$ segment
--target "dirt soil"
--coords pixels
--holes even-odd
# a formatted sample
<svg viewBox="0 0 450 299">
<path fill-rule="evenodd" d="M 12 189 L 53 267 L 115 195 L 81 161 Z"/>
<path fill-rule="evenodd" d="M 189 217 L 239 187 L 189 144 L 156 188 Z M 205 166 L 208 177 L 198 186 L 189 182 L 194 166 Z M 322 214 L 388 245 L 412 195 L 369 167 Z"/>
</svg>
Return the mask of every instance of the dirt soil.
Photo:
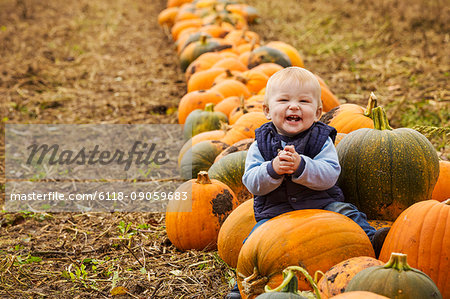
<svg viewBox="0 0 450 299">
<path fill-rule="evenodd" d="M 173 45 L 166 31 L 157 25 L 157 15 L 167 5 L 165 0 L 64 1 L 6 0 L 0 2 L 0 43 L 1 153 L 1 187 L 4 201 L 4 132 L 6 123 L 85 124 L 118 124 L 177 123 L 176 112 L 179 99 L 185 94 L 186 86 Z M 371 90 L 387 110 L 393 127 L 421 125 L 442 159 L 449 159 L 449 67 L 448 44 L 450 39 L 449 8 L 444 1 L 392 0 L 373 2 L 361 0 L 313 1 L 264 1 L 250 0 L 250 4 L 258 8 L 262 21 L 252 27 L 265 41 L 280 40 L 294 45 L 303 55 L 306 67 L 322 77 L 341 101 L 365 105 Z M 221 261 L 216 252 L 176 251 L 165 234 L 164 213 L 9 213 L 3 210 L 0 214 L 0 298 L 183 298 L 223 298 L 234 279 L 234 272 Z"/>
</svg>

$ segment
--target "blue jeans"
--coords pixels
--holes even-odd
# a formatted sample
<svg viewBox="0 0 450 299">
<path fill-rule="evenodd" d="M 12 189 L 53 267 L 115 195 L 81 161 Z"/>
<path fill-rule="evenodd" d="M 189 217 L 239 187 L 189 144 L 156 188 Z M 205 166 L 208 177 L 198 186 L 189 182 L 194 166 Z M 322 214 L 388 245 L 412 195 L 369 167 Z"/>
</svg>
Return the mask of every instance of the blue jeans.
<svg viewBox="0 0 450 299">
<path fill-rule="evenodd" d="M 370 239 L 372 238 L 376 231 L 376 229 L 371 226 L 367 221 L 366 215 L 358 210 L 357 207 L 350 203 L 344 202 L 333 202 L 324 207 L 324 210 L 335 212 L 346 216 L 351 219 L 361 227 Z M 243 242 L 244 244 L 247 239 L 257 228 L 270 219 L 262 219 L 256 223 L 247 237 Z"/>
<path fill-rule="evenodd" d="M 376 231 L 376 229 L 371 226 L 367 221 L 366 215 L 358 210 L 357 207 L 350 203 L 344 202 L 333 202 L 324 207 L 324 210 L 326 210 L 338 213 L 348 217 L 358 224 L 364 231 L 371 240 Z"/>
</svg>

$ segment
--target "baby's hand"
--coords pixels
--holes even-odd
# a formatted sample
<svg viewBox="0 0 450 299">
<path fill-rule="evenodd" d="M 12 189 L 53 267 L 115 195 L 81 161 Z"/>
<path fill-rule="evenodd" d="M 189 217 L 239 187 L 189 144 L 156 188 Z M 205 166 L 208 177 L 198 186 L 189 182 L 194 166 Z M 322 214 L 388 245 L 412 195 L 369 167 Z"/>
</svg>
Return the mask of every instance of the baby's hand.
<svg viewBox="0 0 450 299">
<path fill-rule="evenodd" d="M 301 156 L 295 151 L 295 147 L 292 145 L 286 145 L 283 151 L 280 151 L 279 156 L 280 160 L 284 162 L 286 162 L 289 164 L 283 164 L 290 167 L 289 168 L 286 173 L 291 174 L 295 172 L 298 168 L 300 164 L 301 158 Z"/>
<path fill-rule="evenodd" d="M 280 153 L 277 157 L 275 157 L 272 163 L 272 166 L 275 172 L 280 175 L 287 174 L 291 173 L 291 169 L 293 166 L 293 162 L 291 161 L 286 161 L 284 158 L 283 154 Z"/>
</svg>

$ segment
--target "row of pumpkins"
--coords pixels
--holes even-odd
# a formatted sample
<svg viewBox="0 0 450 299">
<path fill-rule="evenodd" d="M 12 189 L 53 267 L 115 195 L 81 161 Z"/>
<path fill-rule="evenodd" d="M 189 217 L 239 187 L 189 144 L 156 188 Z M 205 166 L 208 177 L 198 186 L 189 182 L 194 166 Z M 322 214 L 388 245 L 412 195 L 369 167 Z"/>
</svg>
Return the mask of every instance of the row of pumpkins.
<svg viewBox="0 0 450 299">
<path fill-rule="evenodd" d="M 317 284 L 316 298 L 329 298 L 343 292 L 352 277 L 363 269 L 388 263 L 383 269 L 390 268 L 419 275 L 415 278 L 399 276 L 402 293 L 387 297 L 404 298 L 442 298 L 450 298 L 450 201 L 445 201 L 450 195 L 449 171 L 450 162 L 440 161 L 431 143 L 420 133 L 408 128 L 391 129 L 383 107 L 378 107 L 376 97 L 371 93 L 366 107 L 348 103 L 341 105 L 324 81 L 317 76 L 322 89 L 323 115 L 320 120 L 338 129 L 336 144 L 342 170 L 338 183 L 343 190 L 346 200 L 353 203 L 371 219 L 373 227 L 392 226 L 381 252 L 379 260 L 375 259 L 371 243 L 360 227 L 345 216 L 322 210 L 301 210 L 281 215 L 269 221 L 259 228 L 242 244 L 255 223 L 252 196 L 242 183 L 246 152 L 253 141 L 255 129 L 267 122 L 262 110 L 266 82 L 273 73 L 287 66 L 305 67 L 300 54 L 294 47 L 281 41 L 273 41 L 263 45 L 257 33 L 249 30 L 248 25 L 260 18 L 255 8 L 237 1 L 223 0 L 168 0 L 166 9 L 161 12 L 158 19 L 160 25 L 169 30 L 177 49 L 181 67 L 186 77 L 187 91 L 178 104 L 178 122 L 184 125 L 184 137 L 187 141 L 180 152 L 178 161 L 182 177 L 187 180 L 177 191 L 187 191 L 191 196 L 188 201 L 172 201 L 167 208 L 166 227 L 169 239 L 180 250 L 218 250 L 220 256 L 229 266 L 236 268 L 238 284 L 243 298 L 252 298 L 279 285 L 283 279 L 282 269 L 291 265 L 300 265 L 312 274 L 327 271 Z M 380 294 L 379 289 L 393 289 L 385 280 L 372 278 L 369 290 Z M 407 253 L 409 265 L 424 272 L 432 279 L 431 283 L 407 265 L 405 257 L 392 252 Z M 309 290 L 311 282 L 297 274 L 299 290 Z"/>
</svg>

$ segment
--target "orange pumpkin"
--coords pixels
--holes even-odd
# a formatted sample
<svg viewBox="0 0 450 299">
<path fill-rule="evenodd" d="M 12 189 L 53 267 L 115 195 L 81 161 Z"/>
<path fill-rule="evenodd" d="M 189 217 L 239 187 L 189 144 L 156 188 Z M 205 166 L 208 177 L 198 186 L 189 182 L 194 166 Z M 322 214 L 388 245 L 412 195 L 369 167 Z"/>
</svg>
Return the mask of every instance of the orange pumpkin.
<svg viewBox="0 0 450 299">
<path fill-rule="evenodd" d="M 226 35 L 224 39 L 229 42 L 236 46 L 238 46 L 242 44 L 254 42 L 255 44 L 260 42 L 260 38 L 258 34 L 252 31 L 250 31 L 245 29 L 243 30 L 234 30 L 230 32 Z"/>
<path fill-rule="evenodd" d="M 211 68 L 218 60 L 222 59 L 222 55 L 220 53 L 212 52 L 208 52 L 201 55 L 190 64 L 186 70 L 185 75 L 187 83 L 188 82 L 193 74 L 197 72 Z"/>
<path fill-rule="evenodd" d="M 276 72 L 284 68 L 280 65 L 275 63 L 263 63 L 256 66 L 255 67 L 251 69 L 253 70 L 260 71 L 264 73 L 269 77 L 273 75 Z"/>
<path fill-rule="evenodd" d="M 202 26 L 201 31 L 206 33 L 212 36 L 212 37 L 221 38 L 225 37 L 229 32 L 229 29 L 227 29 L 221 26 L 214 24 L 210 25 Z"/>
<path fill-rule="evenodd" d="M 230 112 L 241 104 L 241 100 L 239 97 L 235 96 L 231 96 L 224 99 L 220 102 L 214 107 L 214 111 L 219 111 L 225 114 L 229 118 Z"/>
<path fill-rule="evenodd" d="M 443 201 L 449 198 L 450 198 L 450 162 L 448 161 L 440 160 L 439 163 L 439 167 L 440 171 L 439 173 L 438 180 L 434 188 L 431 198 L 439 201 Z"/>
<path fill-rule="evenodd" d="M 236 268 L 238 259 L 238 256 L 243 244 L 244 239 L 247 238 L 250 232 L 256 223 L 253 210 L 253 199 L 249 199 L 241 204 L 230 214 L 221 227 L 218 236 L 218 253 L 222 260 L 232 268 Z"/>
<path fill-rule="evenodd" d="M 261 71 L 256 70 L 252 69 L 253 70 L 244 71 L 241 75 L 237 77 L 238 80 L 245 84 L 252 93 L 258 93 L 261 89 L 265 87 L 269 78 L 266 74 Z"/>
<path fill-rule="evenodd" d="M 217 67 L 227 69 L 231 71 L 246 71 L 247 69 L 247 67 L 238 60 L 240 59 L 236 58 L 228 57 L 230 58 L 224 58 L 216 62 L 212 67 Z"/>
<path fill-rule="evenodd" d="M 169 7 L 160 12 L 158 16 L 158 22 L 160 26 L 166 26 L 171 27 L 173 26 L 175 22 L 175 18 L 178 12 L 179 7 Z"/>
<path fill-rule="evenodd" d="M 401 252 L 408 255 L 408 262 L 410 266 L 424 272 L 434 281 L 442 294 L 442 298 L 450 298 L 450 277 L 449 273 L 450 265 L 450 200 L 442 202 L 434 200 L 426 200 L 414 204 L 401 213 L 390 230 L 384 242 L 379 259 L 386 262 L 390 259 L 391 253 Z"/>
<path fill-rule="evenodd" d="M 243 103 L 238 107 L 235 108 L 230 114 L 229 120 L 229 124 L 232 125 L 243 115 L 250 112 L 254 111 L 255 112 L 263 112 L 263 103 L 259 102 L 252 102 L 250 103 Z"/>
<path fill-rule="evenodd" d="M 187 10 L 184 10 L 180 9 L 175 18 L 175 23 L 176 23 L 183 20 L 192 19 L 200 19 L 200 17 L 193 11 L 185 9 Z"/>
<path fill-rule="evenodd" d="M 220 141 L 230 145 L 235 143 L 241 140 L 249 138 L 255 138 L 255 130 L 265 123 L 269 121 L 266 117 L 263 112 L 249 112 L 240 117 L 227 133 L 225 135 Z"/>
<path fill-rule="evenodd" d="M 178 7 L 183 5 L 183 4 L 192 2 L 192 0 L 167 0 L 167 2 L 166 6 L 169 7 Z"/>
<path fill-rule="evenodd" d="M 174 41 L 178 40 L 179 35 L 181 31 L 187 28 L 191 27 L 196 28 L 200 28 L 202 25 L 202 20 L 200 19 L 186 19 L 188 20 L 183 20 L 176 23 L 172 26 L 171 30 L 171 34 Z"/>
<path fill-rule="evenodd" d="M 167 236 L 174 246 L 180 250 L 189 250 L 193 249 L 202 250 L 213 250 L 217 248 L 217 238 L 219 231 L 221 225 L 232 211 L 238 204 L 237 200 L 232 190 L 224 184 L 216 180 L 210 180 L 208 176 L 207 172 L 200 172 L 197 178 L 188 181 L 179 186 L 174 193 L 180 195 L 180 200 L 170 200 L 167 207 L 166 216 L 166 226 Z"/>
<path fill-rule="evenodd" d="M 250 57 L 251 51 L 245 51 L 239 54 L 239 58 L 238 58 L 244 65 L 248 65 Z"/>
<path fill-rule="evenodd" d="M 353 277 L 360 271 L 369 267 L 383 265 L 385 264 L 383 262 L 371 257 L 362 256 L 358 257 L 354 257 L 341 262 L 337 264 L 332 267 L 326 272 L 324 274 L 318 283 L 318 287 L 321 295 L 323 299 L 329 298 L 337 295 L 344 292 L 345 288 Z"/>
<path fill-rule="evenodd" d="M 217 76 L 214 81 L 214 84 L 216 84 L 224 80 L 229 79 L 235 79 L 242 73 L 241 71 L 233 70 L 226 69 L 223 73 Z"/>
<path fill-rule="evenodd" d="M 249 43 L 245 43 L 238 46 L 234 46 L 235 52 L 239 54 L 240 55 L 244 53 L 245 52 L 249 52 L 253 50 L 255 48 L 261 46 L 258 44 Z M 246 66 L 248 63 L 248 59 L 243 62 Z"/>
<path fill-rule="evenodd" d="M 187 117 L 191 112 L 197 109 L 201 109 L 205 108 L 206 104 L 210 103 L 217 104 L 225 98 L 218 92 L 210 90 L 197 90 L 188 93 L 183 96 L 180 101 L 178 107 L 178 124 L 184 124 Z"/>
<path fill-rule="evenodd" d="M 335 264 L 352 257 L 361 256 L 373 257 L 374 253 L 369 239 L 365 233 L 354 221 L 340 214 L 324 210 L 308 209 L 289 212 L 271 219 L 262 225 L 251 234 L 240 251 L 236 270 L 239 289 L 243 298 L 251 298 L 263 292 L 263 288 L 266 284 L 271 288 L 278 286 L 282 280 L 281 273 L 283 269 L 290 265 L 300 265 L 310 273 L 314 273 L 319 270 L 326 271 Z M 299 290 L 306 290 L 310 289 L 309 283 L 303 277 L 299 277 Z"/>
<path fill-rule="evenodd" d="M 263 93 L 262 95 L 258 93 L 257 95 L 254 95 L 247 99 L 246 98 L 246 103 L 259 102 L 264 103 L 264 97 Z"/>
<path fill-rule="evenodd" d="M 211 88 L 214 82 L 215 78 L 219 75 L 224 73 L 226 69 L 218 67 L 213 67 L 208 69 L 194 73 L 190 78 L 188 82 L 187 87 L 188 92 L 191 92 L 197 90 L 203 90 Z"/>
<path fill-rule="evenodd" d="M 355 130 L 362 128 L 367 128 L 374 129 L 374 123 L 372 119 L 372 110 L 377 104 L 376 98 L 372 93 L 369 98 L 367 108 L 365 109 L 359 105 L 353 104 L 343 104 L 329 111 L 323 115 L 320 119 L 323 122 L 335 128 L 340 133 L 345 133 L 347 134 Z"/>
<path fill-rule="evenodd" d="M 251 96 L 251 94 L 247 87 L 242 83 L 239 81 L 232 79 L 227 79 L 218 83 L 211 88 L 210 91 L 215 92 L 222 94 L 224 98 L 232 96 L 242 96 L 245 98 L 247 98 Z"/>
</svg>

